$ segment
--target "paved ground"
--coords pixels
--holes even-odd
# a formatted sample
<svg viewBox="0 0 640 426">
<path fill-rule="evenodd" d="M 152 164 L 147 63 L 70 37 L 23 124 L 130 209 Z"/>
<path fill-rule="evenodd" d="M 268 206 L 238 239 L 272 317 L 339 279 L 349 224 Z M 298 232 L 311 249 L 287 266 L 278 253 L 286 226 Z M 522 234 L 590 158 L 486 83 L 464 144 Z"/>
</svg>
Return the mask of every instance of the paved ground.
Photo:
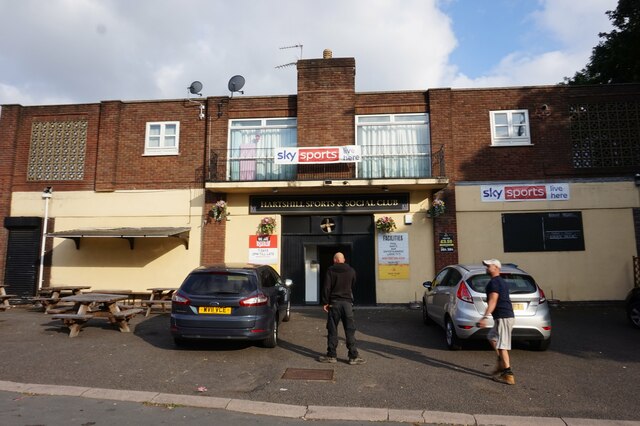
<svg viewBox="0 0 640 426">
<path fill-rule="evenodd" d="M 369 361 L 363 366 L 350 366 L 344 362 L 329 366 L 317 363 L 314 358 L 325 351 L 324 314 L 317 308 L 295 309 L 292 321 L 281 326 L 281 345 L 273 350 L 238 342 L 213 342 L 177 350 L 167 330 L 168 316 L 162 314 L 135 318 L 132 322 L 133 333 L 123 334 L 95 319 L 86 326 L 78 338 L 68 339 L 65 328 L 42 313 L 20 308 L 0 313 L 0 380 L 6 382 L 66 385 L 90 388 L 119 389 L 192 396 L 207 396 L 246 401 L 259 401 L 305 407 L 324 406 L 379 408 L 399 410 L 460 413 L 477 416 L 497 415 L 628 420 L 640 420 L 637 405 L 638 384 L 640 380 L 640 335 L 629 327 L 619 306 L 575 306 L 553 309 L 554 341 L 547 352 L 532 352 L 522 345 L 511 353 L 518 385 L 510 387 L 492 382 L 487 374 L 493 366 L 494 357 L 484 342 L 457 353 L 446 350 L 442 330 L 422 325 L 420 312 L 404 308 L 357 309 L 361 355 Z M 333 381 L 286 380 L 281 377 L 288 368 L 333 369 Z"/>
</svg>

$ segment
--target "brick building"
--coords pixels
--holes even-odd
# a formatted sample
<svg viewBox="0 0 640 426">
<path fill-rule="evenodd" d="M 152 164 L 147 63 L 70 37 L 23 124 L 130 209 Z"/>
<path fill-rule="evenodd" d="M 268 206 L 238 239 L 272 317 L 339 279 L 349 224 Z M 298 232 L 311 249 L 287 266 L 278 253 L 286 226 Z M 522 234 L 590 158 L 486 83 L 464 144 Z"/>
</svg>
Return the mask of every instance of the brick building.
<svg viewBox="0 0 640 426">
<path fill-rule="evenodd" d="M 356 299 L 359 304 L 405 303 L 421 296 L 422 284 L 446 264 L 495 257 L 519 264 L 534 275 L 549 297 L 565 300 L 619 300 L 633 284 L 632 257 L 638 254 L 639 193 L 635 175 L 640 169 L 640 85 L 577 87 L 563 86 L 355 93 L 355 58 L 332 58 L 328 51 L 323 59 L 298 60 L 298 94 L 286 96 L 223 96 L 195 99 L 40 106 L 3 105 L 0 117 L 0 213 L 4 226 L 0 231 L 0 275 L 13 293 L 33 295 L 39 286 L 84 284 L 96 289 L 118 288 L 140 291 L 150 287 L 178 285 L 189 271 L 200 264 L 253 261 L 272 264 L 284 277 L 294 279 L 293 302 L 316 305 L 321 278 L 335 250 L 343 251 L 360 276 Z M 255 235 L 264 218 L 276 219 L 272 235 Z M 397 229 L 385 234 L 376 223 L 392 218 Z M 444 201 L 445 213 L 433 210 L 434 200 Z M 52 187 L 51 198 L 43 198 L 43 188 Z"/>
</svg>

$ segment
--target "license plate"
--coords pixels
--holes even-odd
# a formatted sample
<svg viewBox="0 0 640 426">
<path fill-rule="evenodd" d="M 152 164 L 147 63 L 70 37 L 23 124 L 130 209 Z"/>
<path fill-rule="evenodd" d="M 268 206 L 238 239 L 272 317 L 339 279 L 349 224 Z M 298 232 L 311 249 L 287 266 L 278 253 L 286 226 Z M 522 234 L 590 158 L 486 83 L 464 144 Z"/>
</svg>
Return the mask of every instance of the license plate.
<svg viewBox="0 0 640 426">
<path fill-rule="evenodd" d="M 231 307 L 199 307 L 198 309 L 198 313 L 201 314 L 213 314 L 230 315 L 231 313 Z"/>
<path fill-rule="evenodd" d="M 526 309 L 526 304 L 524 303 L 512 303 L 513 310 L 516 311 L 522 311 Z"/>
</svg>

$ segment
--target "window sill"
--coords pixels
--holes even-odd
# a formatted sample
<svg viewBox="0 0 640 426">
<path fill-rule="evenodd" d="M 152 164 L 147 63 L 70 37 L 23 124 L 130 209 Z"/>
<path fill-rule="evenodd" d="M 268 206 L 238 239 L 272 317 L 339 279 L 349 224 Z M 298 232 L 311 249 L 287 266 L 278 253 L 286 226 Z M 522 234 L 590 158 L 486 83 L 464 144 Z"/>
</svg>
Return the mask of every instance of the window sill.
<svg viewBox="0 0 640 426">
<path fill-rule="evenodd" d="M 145 156 L 178 156 L 179 154 L 179 152 L 146 152 L 142 154 L 143 158 Z"/>
<path fill-rule="evenodd" d="M 533 146 L 535 145 L 529 142 L 520 142 L 514 143 L 516 142 L 512 143 L 493 143 L 489 146 L 492 147 L 499 147 L 497 148 L 506 147 L 518 147 L 529 146 Z"/>
</svg>

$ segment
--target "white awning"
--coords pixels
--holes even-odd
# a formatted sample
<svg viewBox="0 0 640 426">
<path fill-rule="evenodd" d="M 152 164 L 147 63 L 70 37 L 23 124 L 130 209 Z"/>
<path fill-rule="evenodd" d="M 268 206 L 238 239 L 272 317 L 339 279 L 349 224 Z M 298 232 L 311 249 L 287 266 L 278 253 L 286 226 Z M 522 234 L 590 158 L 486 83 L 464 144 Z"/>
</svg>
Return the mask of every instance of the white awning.
<svg viewBox="0 0 640 426">
<path fill-rule="evenodd" d="M 120 238 L 128 240 L 132 250 L 134 247 L 134 242 L 135 238 L 166 238 L 171 237 L 180 239 L 188 250 L 190 227 L 142 227 L 138 228 L 128 227 L 123 227 L 119 228 L 95 228 L 77 229 L 53 232 L 45 234 L 47 237 L 56 238 L 65 238 L 74 240 L 77 249 L 80 249 L 80 238 Z"/>
</svg>

